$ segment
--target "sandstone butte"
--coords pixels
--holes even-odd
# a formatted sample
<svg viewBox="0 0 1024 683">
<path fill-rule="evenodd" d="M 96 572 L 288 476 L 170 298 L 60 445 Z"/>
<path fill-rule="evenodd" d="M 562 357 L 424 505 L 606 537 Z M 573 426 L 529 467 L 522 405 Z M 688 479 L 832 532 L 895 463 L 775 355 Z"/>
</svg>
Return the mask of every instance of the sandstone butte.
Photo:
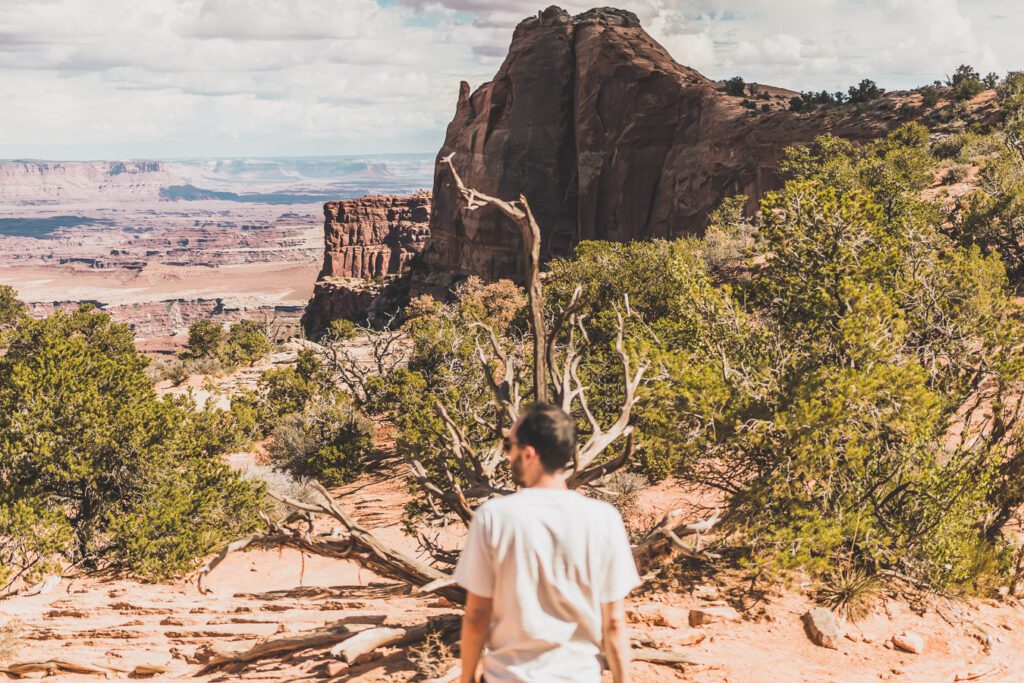
<svg viewBox="0 0 1024 683">
<path fill-rule="evenodd" d="M 428 192 L 405 197 L 383 196 L 368 196 L 357 199 L 329 202 L 324 205 L 324 231 L 325 241 L 324 262 L 302 321 L 308 333 L 315 334 L 324 328 L 329 321 L 339 318 L 357 318 L 367 310 L 377 295 L 377 289 L 366 281 L 400 273 L 408 269 L 410 260 L 422 250 L 428 234 L 431 201 Z"/>
<path fill-rule="evenodd" d="M 798 93 L 752 83 L 750 99 L 726 94 L 720 84 L 677 62 L 642 27 L 634 13 L 607 7 L 573 16 L 554 5 L 516 26 L 507 56 L 494 78 L 471 93 L 468 83 L 462 82 L 455 112 L 437 159 L 450 155 L 467 186 L 508 200 L 525 195 L 542 229 L 543 258 L 566 255 L 582 240 L 628 241 L 701 234 L 707 215 L 727 196 L 747 194 L 752 212 L 763 193 L 783 185 L 779 162 L 786 147 L 811 143 L 818 134 L 830 133 L 858 141 L 874 139 L 927 113 L 916 96 L 886 96 L 868 106 L 846 106 L 799 113 L 788 110 L 788 99 Z M 412 292 L 445 296 L 454 282 L 471 274 L 490 280 L 518 275 L 519 237 L 493 208 L 460 212 L 448 173 L 437 169 L 434 180 L 428 239 L 412 274 Z M 333 223 L 327 218 L 327 261 L 338 260 L 351 275 L 364 269 L 365 252 L 356 252 L 332 237 Z M 334 284 L 336 301 L 321 291 L 315 310 L 359 311 L 346 286 Z M 359 235 L 381 235 L 379 230 L 341 225 Z"/>
</svg>

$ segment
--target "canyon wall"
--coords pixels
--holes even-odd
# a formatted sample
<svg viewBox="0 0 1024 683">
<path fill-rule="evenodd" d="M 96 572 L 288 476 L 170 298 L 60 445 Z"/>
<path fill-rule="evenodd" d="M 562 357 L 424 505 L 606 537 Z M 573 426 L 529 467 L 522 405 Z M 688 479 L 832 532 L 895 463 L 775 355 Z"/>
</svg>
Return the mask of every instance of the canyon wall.
<svg viewBox="0 0 1024 683">
<path fill-rule="evenodd" d="M 324 205 L 324 265 L 317 279 L 334 278 L 353 278 L 370 279 L 401 272 L 407 268 L 410 259 L 422 250 L 428 234 L 431 201 L 428 192 L 405 197 L 383 196 L 369 196 L 351 200 L 329 202 Z"/>
<path fill-rule="evenodd" d="M 525 194 L 542 229 L 544 258 L 569 254 L 578 241 L 593 239 L 623 241 L 701 234 L 708 213 L 727 195 L 748 194 L 752 209 L 763 192 L 781 186 L 778 162 L 786 146 L 809 143 L 825 131 L 859 140 L 874 139 L 915 114 L 882 101 L 869 110 L 847 107 L 801 114 L 788 111 L 789 91 L 763 86 L 753 102 L 720 92 L 720 86 L 691 68 L 679 65 L 642 27 L 632 12 L 603 8 L 572 16 L 555 6 L 518 24 L 507 56 L 494 79 L 472 92 L 464 82 L 438 159 L 449 155 L 467 186 L 508 200 Z M 460 211 L 448 172 L 436 169 L 429 237 L 421 270 L 414 274 L 414 289 L 438 294 L 453 280 L 473 273 L 491 280 L 518 274 L 518 236 L 495 210 Z"/>
<path fill-rule="evenodd" d="M 162 162 L 154 161 L 45 162 L 39 161 L 2 161 L 0 165 L 0 201 L 24 202 L 36 202 L 44 197 L 50 202 L 62 200 L 123 197 L 158 199 L 161 186 L 179 184 L 183 181 Z"/>
<path fill-rule="evenodd" d="M 427 192 L 409 196 L 368 196 L 357 199 L 329 202 L 324 205 L 324 263 L 302 321 L 308 335 L 315 336 L 332 320 L 339 318 L 362 319 L 382 289 L 384 278 L 406 272 L 411 261 L 423 248 L 429 233 L 431 198 Z"/>
</svg>

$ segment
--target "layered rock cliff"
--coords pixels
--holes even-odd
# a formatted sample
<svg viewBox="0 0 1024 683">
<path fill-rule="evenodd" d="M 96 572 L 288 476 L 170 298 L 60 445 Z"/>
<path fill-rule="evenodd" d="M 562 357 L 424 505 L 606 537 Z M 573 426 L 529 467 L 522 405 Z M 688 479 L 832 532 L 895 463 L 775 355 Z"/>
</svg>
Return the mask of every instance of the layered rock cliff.
<svg viewBox="0 0 1024 683">
<path fill-rule="evenodd" d="M 369 196 L 352 200 L 329 202 L 324 205 L 324 263 L 302 322 L 308 334 L 314 336 L 334 318 L 362 318 L 381 288 L 366 281 L 406 272 L 412 258 L 423 249 L 429 230 L 431 199 L 427 192 L 409 196 Z"/>
<path fill-rule="evenodd" d="M 825 131 L 857 139 L 875 138 L 912 116 L 906 111 L 858 111 L 851 108 L 806 114 L 788 112 L 785 91 L 765 87 L 766 99 L 754 104 L 721 92 L 717 85 L 694 70 L 678 64 L 642 27 L 632 12 L 605 8 L 573 16 L 555 6 L 518 24 L 507 56 L 494 79 L 470 94 L 469 85 L 462 83 L 455 112 L 438 158 L 453 154 L 453 163 L 468 186 L 509 200 L 525 194 L 541 227 L 545 257 L 568 254 L 575 243 L 590 239 L 624 241 L 700 233 L 707 215 L 724 197 L 742 193 L 751 197 L 751 208 L 765 191 L 782 185 L 777 165 L 785 146 L 808 143 Z M 459 210 L 452 185 L 444 170 L 435 173 L 430 237 L 424 255 L 424 270 L 416 275 L 422 291 L 441 290 L 445 282 L 471 273 L 490 279 L 516 276 L 519 238 L 495 211 L 485 209 L 467 213 Z"/>
<path fill-rule="evenodd" d="M 38 201 L 42 196 L 51 201 L 56 200 L 132 197 L 136 198 L 157 199 L 161 187 L 183 181 L 162 162 L 150 161 L 50 162 L 30 161 L 2 161 L 0 165 L 0 201 Z"/>
<path fill-rule="evenodd" d="M 401 272 L 406 268 L 410 259 L 422 250 L 429 230 L 430 196 L 427 192 L 407 197 L 369 196 L 351 200 L 329 202 L 324 205 L 325 222 L 324 226 L 325 244 L 324 265 L 317 279 L 334 278 L 357 278 L 368 279 Z"/>
</svg>

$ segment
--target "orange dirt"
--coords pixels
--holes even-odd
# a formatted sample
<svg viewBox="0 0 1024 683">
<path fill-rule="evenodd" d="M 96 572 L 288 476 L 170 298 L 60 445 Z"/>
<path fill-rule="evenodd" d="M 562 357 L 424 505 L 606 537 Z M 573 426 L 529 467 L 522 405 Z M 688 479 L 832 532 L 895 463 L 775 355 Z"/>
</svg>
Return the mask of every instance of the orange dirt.
<svg viewBox="0 0 1024 683">
<path fill-rule="evenodd" d="M 333 622 L 414 624 L 455 610 L 439 606 L 435 598 L 381 591 L 382 579 L 353 563 L 301 556 L 295 551 L 262 550 L 232 555 L 209 576 L 210 595 L 200 595 L 191 581 L 158 585 L 129 580 L 91 577 L 65 580 L 46 595 L 14 597 L 0 603 L 0 613 L 15 626 L 19 637 L 4 662 L 61 659 L 128 670 L 139 664 L 167 666 L 156 680 L 315 680 L 328 678 L 329 648 L 310 649 L 289 657 L 257 661 L 238 673 L 215 672 L 194 678 L 201 665 L 193 662 L 196 651 L 206 646 L 227 650 L 245 648 L 264 639 L 297 634 Z M 725 575 L 710 574 L 681 595 L 641 588 L 632 602 L 687 609 L 724 603 L 740 608 L 744 621 L 698 626 L 704 641 L 681 646 L 678 639 L 694 635 L 684 624 L 677 628 L 634 626 L 634 637 L 650 645 L 673 650 L 698 664 L 677 668 L 636 662 L 634 680 L 646 682 L 781 682 L 954 681 L 957 675 L 984 673 L 981 682 L 1020 681 L 1024 670 L 1024 611 L 1015 603 L 930 599 L 912 604 L 903 599 L 887 599 L 859 624 L 847 625 L 838 650 L 824 649 L 809 642 L 800 617 L 813 603 L 799 590 L 778 590 L 758 603 L 752 598 L 747 585 Z M 401 476 L 379 473 L 335 492 L 342 506 L 383 539 L 415 551 L 415 542 L 400 531 L 407 491 Z M 420 681 L 403 653 L 398 651 L 353 668 L 347 681 Z M 671 485 L 663 484 L 643 492 L 640 499 L 641 514 L 651 514 L 690 501 Z M 923 655 L 903 653 L 884 644 L 902 629 L 918 632 L 927 640 Z M 97 675 L 59 673 L 48 680 L 97 680 Z M 462 532 L 452 528 L 444 538 L 457 545 Z"/>
</svg>

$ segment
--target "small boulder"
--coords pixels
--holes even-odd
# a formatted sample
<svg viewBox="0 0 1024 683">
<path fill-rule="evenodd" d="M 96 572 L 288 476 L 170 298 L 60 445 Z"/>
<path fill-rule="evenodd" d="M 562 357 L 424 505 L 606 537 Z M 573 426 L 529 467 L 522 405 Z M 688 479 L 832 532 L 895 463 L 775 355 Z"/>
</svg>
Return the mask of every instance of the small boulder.
<svg viewBox="0 0 1024 683">
<path fill-rule="evenodd" d="M 840 639 L 842 635 L 835 616 L 830 610 L 820 607 L 813 607 L 802 616 L 806 632 L 811 641 L 819 646 L 832 649 L 838 649 Z"/>
<path fill-rule="evenodd" d="M 330 677 L 336 677 L 348 672 L 350 666 L 346 663 L 338 661 L 331 661 L 326 665 L 325 670 L 326 674 Z"/>
<path fill-rule="evenodd" d="M 629 609 L 626 617 L 633 623 L 672 628 L 687 628 L 689 625 L 686 610 L 666 605 L 648 604 L 642 604 Z"/>
<path fill-rule="evenodd" d="M 734 622 L 742 620 L 740 615 L 734 608 L 727 606 L 705 606 L 700 608 L 690 609 L 688 617 L 689 626 L 694 627 L 719 622 Z"/>
<path fill-rule="evenodd" d="M 686 627 L 681 627 L 675 629 L 667 640 L 668 644 L 676 646 L 688 646 L 701 643 L 706 637 L 705 633 L 697 629 Z"/>
<path fill-rule="evenodd" d="M 720 593 L 716 587 L 705 584 L 701 584 L 696 586 L 693 590 L 693 596 L 699 599 L 707 601 L 714 600 L 718 600 L 720 597 Z"/>
<path fill-rule="evenodd" d="M 892 642 L 895 647 L 903 651 L 915 654 L 921 654 L 925 648 L 925 640 L 923 636 L 915 632 L 909 631 L 903 631 L 896 634 L 892 637 Z"/>
</svg>

